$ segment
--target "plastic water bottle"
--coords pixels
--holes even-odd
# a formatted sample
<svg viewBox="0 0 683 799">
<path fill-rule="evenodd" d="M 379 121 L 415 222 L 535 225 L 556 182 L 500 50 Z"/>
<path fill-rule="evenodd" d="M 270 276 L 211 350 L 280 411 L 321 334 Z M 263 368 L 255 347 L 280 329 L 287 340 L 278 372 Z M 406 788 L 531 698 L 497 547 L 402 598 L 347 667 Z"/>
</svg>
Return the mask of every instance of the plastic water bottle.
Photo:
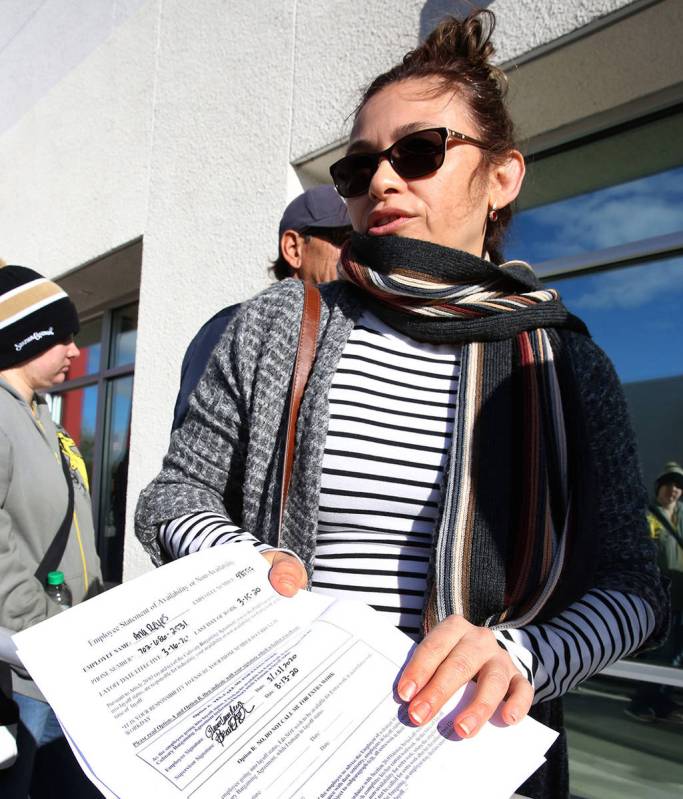
<svg viewBox="0 0 683 799">
<path fill-rule="evenodd" d="M 59 571 L 53 571 L 48 573 L 47 578 L 47 583 L 46 592 L 49 597 L 60 606 L 62 610 L 68 610 L 72 605 L 72 595 L 68 586 L 65 582 L 63 572 Z"/>
</svg>

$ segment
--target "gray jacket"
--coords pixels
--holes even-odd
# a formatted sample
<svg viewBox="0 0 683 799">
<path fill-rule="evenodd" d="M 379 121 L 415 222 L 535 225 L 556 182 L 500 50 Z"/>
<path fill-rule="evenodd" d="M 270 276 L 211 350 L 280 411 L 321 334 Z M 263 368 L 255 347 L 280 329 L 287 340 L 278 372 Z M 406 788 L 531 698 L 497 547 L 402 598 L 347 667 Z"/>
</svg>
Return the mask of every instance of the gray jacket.
<svg viewBox="0 0 683 799">
<path fill-rule="evenodd" d="M 267 542 L 276 543 L 278 522 L 278 491 L 283 445 L 283 415 L 296 348 L 304 289 L 298 281 L 286 280 L 244 304 L 215 350 L 205 374 L 191 400 L 189 413 L 183 426 L 174 432 L 160 475 L 141 494 L 136 513 L 136 533 L 156 564 L 164 562 L 157 538 L 160 523 L 200 510 L 226 514 L 235 522 Z M 597 346 L 585 336 L 572 335 L 571 346 L 588 435 L 600 484 L 594 487 L 601 532 L 595 587 L 631 592 L 647 600 L 660 622 L 654 636 L 662 636 L 667 603 L 645 522 L 646 497 L 623 393 L 611 363 Z M 328 391 L 347 339 L 362 309 L 358 293 L 341 281 L 321 286 L 322 302 L 318 352 L 300 410 L 292 485 L 283 525 L 282 544 L 298 553 L 311 572 L 316 537 L 321 468 L 329 416 Z"/>
<path fill-rule="evenodd" d="M 5 381 L 0 378 L 0 625 L 14 631 L 20 631 L 59 612 L 59 607 L 49 599 L 42 584 L 34 577 L 34 573 L 63 520 L 67 509 L 68 493 L 59 453 L 58 430 L 51 418 L 45 399 L 36 394 L 36 417 L 21 395 Z M 71 469 L 74 486 L 74 519 L 64 555 L 59 566 L 72 593 L 75 605 L 89 594 L 97 592 L 101 582 L 100 562 L 96 552 L 90 498 L 84 476 L 78 468 Z M 14 679 L 14 690 L 38 697 L 34 684 Z M 72 468 L 83 463 L 76 450 L 72 459 Z"/>
</svg>

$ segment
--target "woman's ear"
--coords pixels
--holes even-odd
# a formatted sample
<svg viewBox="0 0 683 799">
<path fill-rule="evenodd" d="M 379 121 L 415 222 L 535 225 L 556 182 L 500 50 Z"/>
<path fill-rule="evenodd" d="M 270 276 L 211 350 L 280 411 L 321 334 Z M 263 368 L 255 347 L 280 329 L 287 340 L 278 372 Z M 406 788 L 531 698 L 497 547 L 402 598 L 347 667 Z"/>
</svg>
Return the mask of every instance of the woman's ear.
<svg viewBox="0 0 683 799">
<path fill-rule="evenodd" d="M 525 173 L 525 164 L 523 155 L 518 150 L 512 150 L 504 163 L 492 167 L 489 176 L 489 207 L 503 208 L 513 202 L 520 192 Z"/>
</svg>

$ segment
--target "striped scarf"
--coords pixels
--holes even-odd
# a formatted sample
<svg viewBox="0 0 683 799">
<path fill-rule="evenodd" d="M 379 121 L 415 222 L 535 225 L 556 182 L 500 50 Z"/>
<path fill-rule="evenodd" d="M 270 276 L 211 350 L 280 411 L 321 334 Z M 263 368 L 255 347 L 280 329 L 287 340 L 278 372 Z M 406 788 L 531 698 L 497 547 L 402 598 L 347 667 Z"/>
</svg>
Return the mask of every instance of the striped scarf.
<svg viewBox="0 0 683 799">
<path fill-rule="evenodd" d="M 577 518 L 576 453 L 567 446 L 578 430 L 566 420 L 574 410 L 575 397 L 562 339 L 562 328 L 588 333 L 582 323 L 566 311 L 556 291 L 542 286 L 527 263 L 515 261 L 498 266 L 470 254 L 417 240 L 395 237 L 370 237 L 354 235 L 341 254 L 340 276 L 364 292 L 364 300 L 379 317 L 401 332 L 420 341 L 463 343 L 456 424 L 446 475 L 424 619 L 425 631 L 450 614 L 461 614 L 475 624 L 518 627 L 542 616 L 549 606 L 564 605 L 581 592 L 590 567 L 582 577 L 569 564 Z M 585 508 L 578 513 L 585 522 Z"/>
</svg>

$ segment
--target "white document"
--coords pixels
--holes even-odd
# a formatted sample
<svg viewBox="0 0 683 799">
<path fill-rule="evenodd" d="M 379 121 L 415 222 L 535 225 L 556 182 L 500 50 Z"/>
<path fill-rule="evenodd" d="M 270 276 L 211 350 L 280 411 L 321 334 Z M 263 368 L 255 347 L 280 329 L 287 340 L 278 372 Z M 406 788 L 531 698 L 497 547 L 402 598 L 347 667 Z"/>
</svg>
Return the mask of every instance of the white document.
<svg viewBox="0 0 683 799">
<path fill-rule="evenodd" d="M 461 740 L 453 733 L 452 718 L 471 685 L 454 698 L 439 716 L 423 728 L 413 727 L 392 689 L 414 643 L 366 606 L 301 591 L 292 600 L 278 596 L 268 584 L 266 561 L 246 543 L 196 553 L 147 574 L 14 636 L 20 657 L 54 709 L 84 769 L 105 796 L 125 799 L 179 797 L 202 799 L 353 799 L 425 796 L 427 791 L 505 799 L 539 766 L 557 733 L 528 718 L 512 728 L 493 718 L 473 739 Z"/>
</svg>

